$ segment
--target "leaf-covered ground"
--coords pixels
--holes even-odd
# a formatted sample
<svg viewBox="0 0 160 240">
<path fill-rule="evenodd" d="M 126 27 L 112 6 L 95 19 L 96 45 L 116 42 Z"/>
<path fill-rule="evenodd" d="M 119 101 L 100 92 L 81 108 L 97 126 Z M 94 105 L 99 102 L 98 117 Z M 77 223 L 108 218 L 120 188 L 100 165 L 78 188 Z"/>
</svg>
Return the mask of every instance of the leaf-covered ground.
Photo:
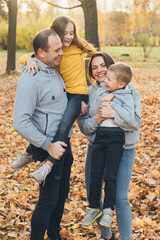
<svg viewBox="0 0 160 240">
<path fill-rule="evenodd" d="M 160 240 L 160 235 L 159 202 L 159 192 L 160 188 L 158 185 L 160 182 L 159 174 L 160 166 L 160 134 L 160 92 L 160 68 L 154 68 L 146 69 L 138 68 L 134 69 L 134 77 L 132 83 L 140 91 L 142 102 L 142 121 L 140 142 L 137 145 L 137 153 L 132 177 L 132 181 L 130 186 L 129 197 L 133 212 L 133 239 Z M 13 112 L 15 95 L 17 82 L 19 77 L 19 73 L 15 73 L 10 75 L 0 75 L 0 97 L 1 107 L 0 130 L 0 190 L 0 239 L 7 240 L 11 239 L 24 240 L 28 240 L 30 233 L 30 219 L 38 198 L 38 184 L 31 178 L 31 174 L 37 167 L 34 163 L 20 170 L 12 170 L 10 166 L 13 161 L 16 160 L 18 154 L 22 152 L 27 147 L 27 142 L 13 130 Z M 94 225 L 87 228 L 82 228 L 81 224 L 88 204 L 86 198 L 84 176 L 85 160 L 87 148 L 87 140 L 80 132 L 76 123 L 74 126 L 74 133 L 72 139 L 72 145 L 74 157 L 74 163 L 72 168 L 70 193 L 65 206 L 65 210 L 62 223 L 62 230 L 61 234 L 68 240 L 92 239 L 93 240 L 100 239 L 100 233 L 95 223 Z M 116 222 L 116 218 L 114 214 L 112 225 L 112 229 L 117 239 L 119 239 L 119 235 Z M 0 59 L 0 71 L 4 73 L 6 61 L 5 59 Z"/>
</svg>

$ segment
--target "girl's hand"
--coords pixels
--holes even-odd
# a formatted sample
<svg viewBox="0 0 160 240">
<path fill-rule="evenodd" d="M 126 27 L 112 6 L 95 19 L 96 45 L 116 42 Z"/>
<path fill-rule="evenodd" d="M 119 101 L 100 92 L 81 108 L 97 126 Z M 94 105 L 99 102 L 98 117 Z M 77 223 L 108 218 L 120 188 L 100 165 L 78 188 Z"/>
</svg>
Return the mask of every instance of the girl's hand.
<svg viewBox="0 0 160 240">
<path fill-rule="evenodd" d="M 29 74 L 32 70 L 32 74 L 34 74 L 36 70 L 37 74 L 38 72 L 39 74 L 38 65 L 32 58 L 27 58 L 26 61 L 26 68 L 24 72 L 25 73 L 28 71 Z"/>
<path fill-rule="evenodd" d="M 101 117 L 105 119 L 109 119 L 113 118 L 114 119 L 116 115 L 116 111 L 110 106 L 112 105 L 106 102 L 104 102 L 100 105 L 99 110 L 100 117 Z"/>
<path fill-rule="evenodd" d="M 80 116 L 85 114 L 86 112 L 87 114 L 88 106 L 85 102 L 83 102 L 82 100 L 81 107 L 81 111 Z"/>
<path fill-rule="evenodd" d="M 107 101 L 105 102 L 111 101 L 114 97 L 114 95 L 110 93 L 111 94 L 107 94 L 105 95 L 100 99 L 103 101 Z"/>
</svg>

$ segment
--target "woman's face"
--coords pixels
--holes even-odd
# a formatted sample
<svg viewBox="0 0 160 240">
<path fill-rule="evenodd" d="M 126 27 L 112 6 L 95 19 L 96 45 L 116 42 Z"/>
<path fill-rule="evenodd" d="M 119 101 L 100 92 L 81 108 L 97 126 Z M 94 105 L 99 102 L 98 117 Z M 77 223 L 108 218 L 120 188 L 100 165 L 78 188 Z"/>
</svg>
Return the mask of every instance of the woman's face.
<svg viewBox="0 0 160 240">
<path fill-rule="evenodd" d="M 107 67 L 104 61 L 103 57 L 99 56 L 98 56 L 94 58 L 93 57 L 92 64 L 92 76 L 96 81 L 100 83 L 104 81 L 106 77 L 107 71 Z"/>
</svg>

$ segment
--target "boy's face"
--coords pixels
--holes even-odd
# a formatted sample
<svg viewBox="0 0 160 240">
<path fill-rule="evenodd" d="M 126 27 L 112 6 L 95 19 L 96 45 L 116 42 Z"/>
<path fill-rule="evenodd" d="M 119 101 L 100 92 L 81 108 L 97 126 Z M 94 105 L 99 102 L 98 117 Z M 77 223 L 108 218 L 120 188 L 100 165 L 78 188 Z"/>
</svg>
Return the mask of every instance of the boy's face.
<svg viewBox="0 0 160 240">
<path fill-rule="evenodd" d="M 107 73 L 105 81 L 107 91 L 112 91 L 123 88 L 125 85 L 125 83 L 118 81 L 116 75 L 113 71 L 108 70 Z"/>
</svg>

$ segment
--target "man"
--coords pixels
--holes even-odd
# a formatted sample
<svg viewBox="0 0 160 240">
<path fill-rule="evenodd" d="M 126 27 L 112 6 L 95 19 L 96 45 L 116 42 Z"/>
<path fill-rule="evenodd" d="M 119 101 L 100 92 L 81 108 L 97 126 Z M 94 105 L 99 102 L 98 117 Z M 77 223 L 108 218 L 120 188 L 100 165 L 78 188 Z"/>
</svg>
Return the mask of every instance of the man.
<svg viewBox="0 0 160 240">
<path fill-rule="evenodd" d="M 26 73 L 22 75 L 18 83 L 16 96 L 14 118 L 14 128 L 19 133 L 29 142 L 35 146 L 42 149 L 43 152 L 48 153 L 55 159 L 60 159 L 61 163 L 54 166 L 44 182 L 40 186 L 40 194 L 38 203 L 32 216 L 31 225 L 31 240 L 43 240 L 46 229 L 50 239 L 53 240 L 61 239 L 59 234 L 60 228 L 60 223 L 63 212 L 65 200 L 67 198 L 69 190 L 69 180 L 71 167 L 73 160 L 69 139 L 69 137 L 67 143 L 61 142 L 57 142 L 53 143 L 51 142 L 58 128 L 59 124 L 67 105 L 67 99 L 64 82 L 60 76 L 56 67 L 59 65 L 61 58 L 63 54 L 61 41 L 58 35 L 51 29 L 42 29 L 35 37 L 33 41 L 34 50 L 39 68 L 39 74 L 32 74 Z"/>
</svg>

